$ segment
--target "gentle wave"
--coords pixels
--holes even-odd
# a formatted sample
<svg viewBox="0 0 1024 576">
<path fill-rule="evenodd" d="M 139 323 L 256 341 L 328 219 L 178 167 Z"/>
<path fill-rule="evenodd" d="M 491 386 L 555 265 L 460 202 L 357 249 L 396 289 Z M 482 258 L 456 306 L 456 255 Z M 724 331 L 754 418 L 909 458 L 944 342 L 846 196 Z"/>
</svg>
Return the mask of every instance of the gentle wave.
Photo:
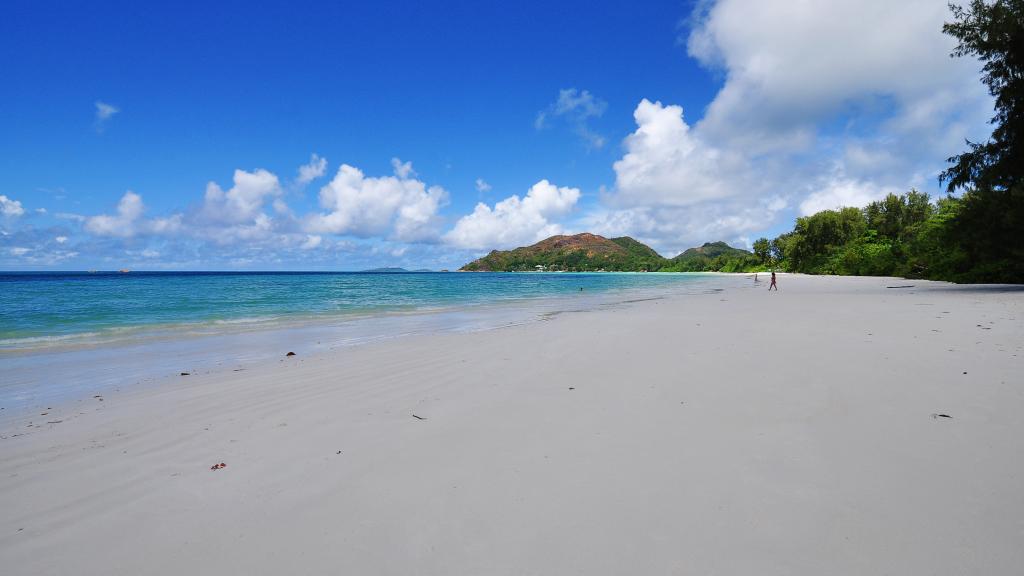
<svg viewBox="0 0 1024 576">
<path fill-rule="evenodd" d="M 211 324 L 218 325 L 241 325 L 265 323 L 272 322 L 280 319 L 280 316 L 267 316 L 263 317 L 247 317 L 232 319 L 222 319 L 214 320 Z"/>
<path fill-rule="evenodd" d="M 370 274 L 348 273 L 145 273 L 94 275 L 83 273 L 0 273 L 0 353 L 65 346 L 78 347 L 126 340 L 155 339 L 185 335 L 203 335 L 315 323 L 343 322 L 368 316 L 420 314 L 548 298 L 568 298 L 611 292 L 686 286 L 693 288 L 702 275 L 613 273 Z"/>
<path fill-rule="evenodd" d="M 46 344 L 51 343 L 56 344 L 73 340 L 91 338 L 100 336 L 101 332 L 86 332 L 82 333 L 48 336 L 42 336 L 15 338 L 0 339 L 0 347 L 13 346 L 27 346 L 37 344 Z"/>
</svg>

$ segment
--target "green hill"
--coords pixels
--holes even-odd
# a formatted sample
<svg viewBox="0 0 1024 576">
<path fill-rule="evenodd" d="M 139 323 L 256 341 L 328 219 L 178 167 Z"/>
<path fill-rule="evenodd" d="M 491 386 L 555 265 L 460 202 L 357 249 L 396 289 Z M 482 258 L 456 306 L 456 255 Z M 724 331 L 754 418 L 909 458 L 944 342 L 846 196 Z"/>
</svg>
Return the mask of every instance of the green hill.
<svg viewBox="0 0 1024 576">
<path fill-rule="evenodd" d="M 612 238 L 611 241 L 623 248 L 631 258 L 649 264 L 643 267 L 649 270 L 658 268 L 663 264 L 664 258 L 654 250 L 648 246 L 630 237 L 625 237 Z"/>
<path fill-rule="evenodd" d="M 551 237 L 529 246 L 507 251 L 493 251 L 486 256 L 464 266 L 463 271 L 535 271 L 539 265 L 548 270 L 575 271 L 638 271 L 647 269 L 652 265 L 659 266 L 663 260 L 658 254 L 648 247 L 630 238 L 619 238 L 612 240 L 593 234 L 584 233 L 571 236 L 560 235 Z"/>
<path fill-rule="evenodd" d="M 748 251 L 732 247 L 722 241 L 706 243 L 700 247 L 690 248 L 667 262 L 663 269 L 665 271 L 724 271 L 731 272 L 755 269 L 761 264 L 757 257 Z"/>
<path fill-rule="evenodd" d="M 722 241 L 706 243 L 700 247 L 688 249 L 671 260 L 678 261 L 690 260 L 702 258 L 715 258 L 723 255 L 728 256 L 744 256 L 752 254 L 745 250 L 734 248 Z"/>
</svg>

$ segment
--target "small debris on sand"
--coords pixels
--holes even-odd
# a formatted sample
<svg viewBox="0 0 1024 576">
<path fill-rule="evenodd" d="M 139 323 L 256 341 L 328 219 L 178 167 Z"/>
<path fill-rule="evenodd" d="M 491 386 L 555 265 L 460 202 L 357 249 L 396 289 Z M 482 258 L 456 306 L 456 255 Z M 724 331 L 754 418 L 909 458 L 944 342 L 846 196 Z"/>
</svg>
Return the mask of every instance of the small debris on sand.
<svg viewBox="0 0 1024 576">
<path fill-rule="evenodd" d="M 567 389 L 571 390 L 575 390 L 575 388 L 574 387 L 570 387 Z"/>
<path fill-rule="evenodd" d="M 180 375 L 183 376 L 188 376 L 191 374 L 188 372 L 181 372 Z"/>
<path fill-rule="evenodd" d="M 286 355 L 286 357 L 289 357 L 297 355 L 293 352 L 289 351 Z"/>
<path fill-rule="evenodd" d="M 931 415 L 933 419 L 942 418 L 951 418 L 953 417 L 947 414 L 943 414 L 933 413 Z"/>
<path fill-rule="evenodd" d="M 913 285 L 897 285 L 895 286 L 886 286 L 887 289 L 895 289 L 912 288 L 915 286 Z"/>
<path fill-rule="evenodd" d="M 412 416 L 417 419 L 420 420 L 426 420 L 426 418 L 424 417 L 419 416 L 415 414 L 412 415 Z"/>
<path fill-rule="evenodd" d="M 214 464 L 211 468 L 211 470 L 217 470 L 222 469 L 226 467 L 226 463 L 220 462 L 222 463 Z"/>
</svg>

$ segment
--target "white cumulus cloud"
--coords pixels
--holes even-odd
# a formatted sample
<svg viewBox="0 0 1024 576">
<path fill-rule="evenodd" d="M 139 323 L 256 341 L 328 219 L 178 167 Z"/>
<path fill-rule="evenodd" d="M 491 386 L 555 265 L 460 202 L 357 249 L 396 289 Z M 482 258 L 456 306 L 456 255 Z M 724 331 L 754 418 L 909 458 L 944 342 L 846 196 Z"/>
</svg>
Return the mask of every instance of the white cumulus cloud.
<svg viewBox="0 0 1024 576">
<path fill-rule="evenodd" d="M 15 217 L 23 215 L 25 211 L 20 201 L 9 198 L 5 195 L 0 195 L 0 213 L 4 216 Z"/>
<path fill-rule="evenodd" d="M 687 40 L 688 53 L 707 67 L 726 71 L 726 83 L 714 99 L 699 127 L 707 136 L 760 152 L 804 149 L 814 144 L 821 123 L 838 113 L 856 113 L 858 107 L 874 107 L 881 98 L 894 107 L 897 115 L 913 115 L 919 104 L 939 94 L 955 94 L 956 106 L 983 107 L 989 103 L 977 78 L 977 63 L 968 59 L 952 59 L 948 56 L 956 41 L 940 31 L 944 22 L 950 18 L 946 2 L 933 0 L 884 0 L 795 2 L 788 0 L 719 0 L 713 4 L 705 3 Z M 935 129 L 942 129 L 954 107 L 930 120 Z"/>
<path fill-rule="evenodd" d="M 787 200 L 764 185 L 747 160 L 735 152 L 717 147 L 707 142 L 685 122 L 682 107 L 643 99 L 633 114 L 638 128 L 624 140 L 625 155 L 613 165 L 616 175 L 616 187 L 603 197 L 603 206 L 588 213 L 580 222 L 588 229 L 607 236 L 629 235 L 647 243 L 664 254 L 673 256 L 682 250 L 704 242 L 721 240 L 739 242 L 750 233 L 770 226 L 778 212 L 786 207 Z"/>
<path fill-rule="evenodd" d="M 472 213 L 459 219 L 453 229 L 445 235 L 445 241 L 457 247 L 471 249 L 496 248 L 508 248 L 528 244 L 562 232 L 561 226 L 551 220 L 567 215 L 576 204 L 580 196 L 580 190 L 576 188 L 558 187 L 544 179 L 531 186 L 524 198 L 514 195 L 495 204 L 493 208 L 484 203 L 478 203 Z"/>
<path fill-rule="evenodd" d="M 283 194 L 277 175 L 263 169 L 258 169 L 253 172 L 236 169 L 233 176 L 233 186 L 225 191 L 219 185 L 212 181 L 207 184 L 201 215 L 205 220 L 230 224 L 238 224 L 252 222 L 262 215 L 264 207 L 268 200 L 273 200 Z"/>
<path fill-rule="evenodd" d="M 325 175 L 327 168 L 327 160 L 313 153 L 308 163 L 299 167 L 296 181 L 301 187 L 312 181 Z"/>
<path fill-rule="evenodd" d="M 694 133 L 684 120 L 682 107 L 663 104 L 643 99 L 633 114 L 638 128 L 624 140 L 626 154 L 613 165 L 616 175 L 615 203 L 624 206 L 662 207 L 667 206 L 686 206 L 709 200 L 725 198 L 738 193 L 742 183 L 735 179 L 748 171 L 742 159 L 734 154 L 711 146 Z"/>
<path fill-rule="evenodd" d="M 447 202 L 447 192 L 439 186 L 429 186 L 416 178 L 411 163 L 393 159 L 394 176 L 368 177 L 358 168 L 345 164 L 341 166 L 333 179 L 320 190 L 319 201 L 325 212 L 309 215 L 305 221 L 304 229 L 313 234 L 325 233 L 363 237 L 386 237 L 401 241 L 429 241 L 437 237 L 438 209 Z"/>
<path fill-rule="evenodd" d="M 104 214 L 84 218 L 83 222 L 86 231 L 97 236 L 103 236 L 127 238 L 142 234 L 168 234 L 176 232 L 182 228 L 182 215 L 174 215 L 170 217 L 149 219 L 143 218 L 145 207 L 141 196 L 131 191 L 127 191 L 121 198 L 116 209 L 116 213 L 112 215 Z"/>
</svg>

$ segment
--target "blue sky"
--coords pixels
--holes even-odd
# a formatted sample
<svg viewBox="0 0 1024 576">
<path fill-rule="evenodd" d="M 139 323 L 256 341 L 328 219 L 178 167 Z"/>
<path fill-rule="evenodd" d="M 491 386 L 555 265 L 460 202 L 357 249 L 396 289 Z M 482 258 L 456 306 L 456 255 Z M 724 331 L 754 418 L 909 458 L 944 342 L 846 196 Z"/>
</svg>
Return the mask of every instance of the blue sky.
<svg viewBox="0 0 1024 576">
<path fill-rule="evenodd" d="M 977 79 L 977 62 L 950 60 L 951 41 L 939 33 L 947 8 L 932 0 L 801 3 L 768 0 L 722 0 L 705 2 L 588 3 L 226 3 L 5 2 L 0 11 L 0 65 L 5 77 L 0 93 L 0 269 L 356 269 L 387 265 L 451 269 L 488 250 L 528 244 L 550 234 L 585 231 L 637 237 L 670 256 L 689 246 L 720 239 L 739 245 L 786 230 L 797 215 L 840 205 L 856 205 L 912 187 L 938 194 L 935 175 L 966 138 L 985 138 L 992 104 Z"/>
</svg>

